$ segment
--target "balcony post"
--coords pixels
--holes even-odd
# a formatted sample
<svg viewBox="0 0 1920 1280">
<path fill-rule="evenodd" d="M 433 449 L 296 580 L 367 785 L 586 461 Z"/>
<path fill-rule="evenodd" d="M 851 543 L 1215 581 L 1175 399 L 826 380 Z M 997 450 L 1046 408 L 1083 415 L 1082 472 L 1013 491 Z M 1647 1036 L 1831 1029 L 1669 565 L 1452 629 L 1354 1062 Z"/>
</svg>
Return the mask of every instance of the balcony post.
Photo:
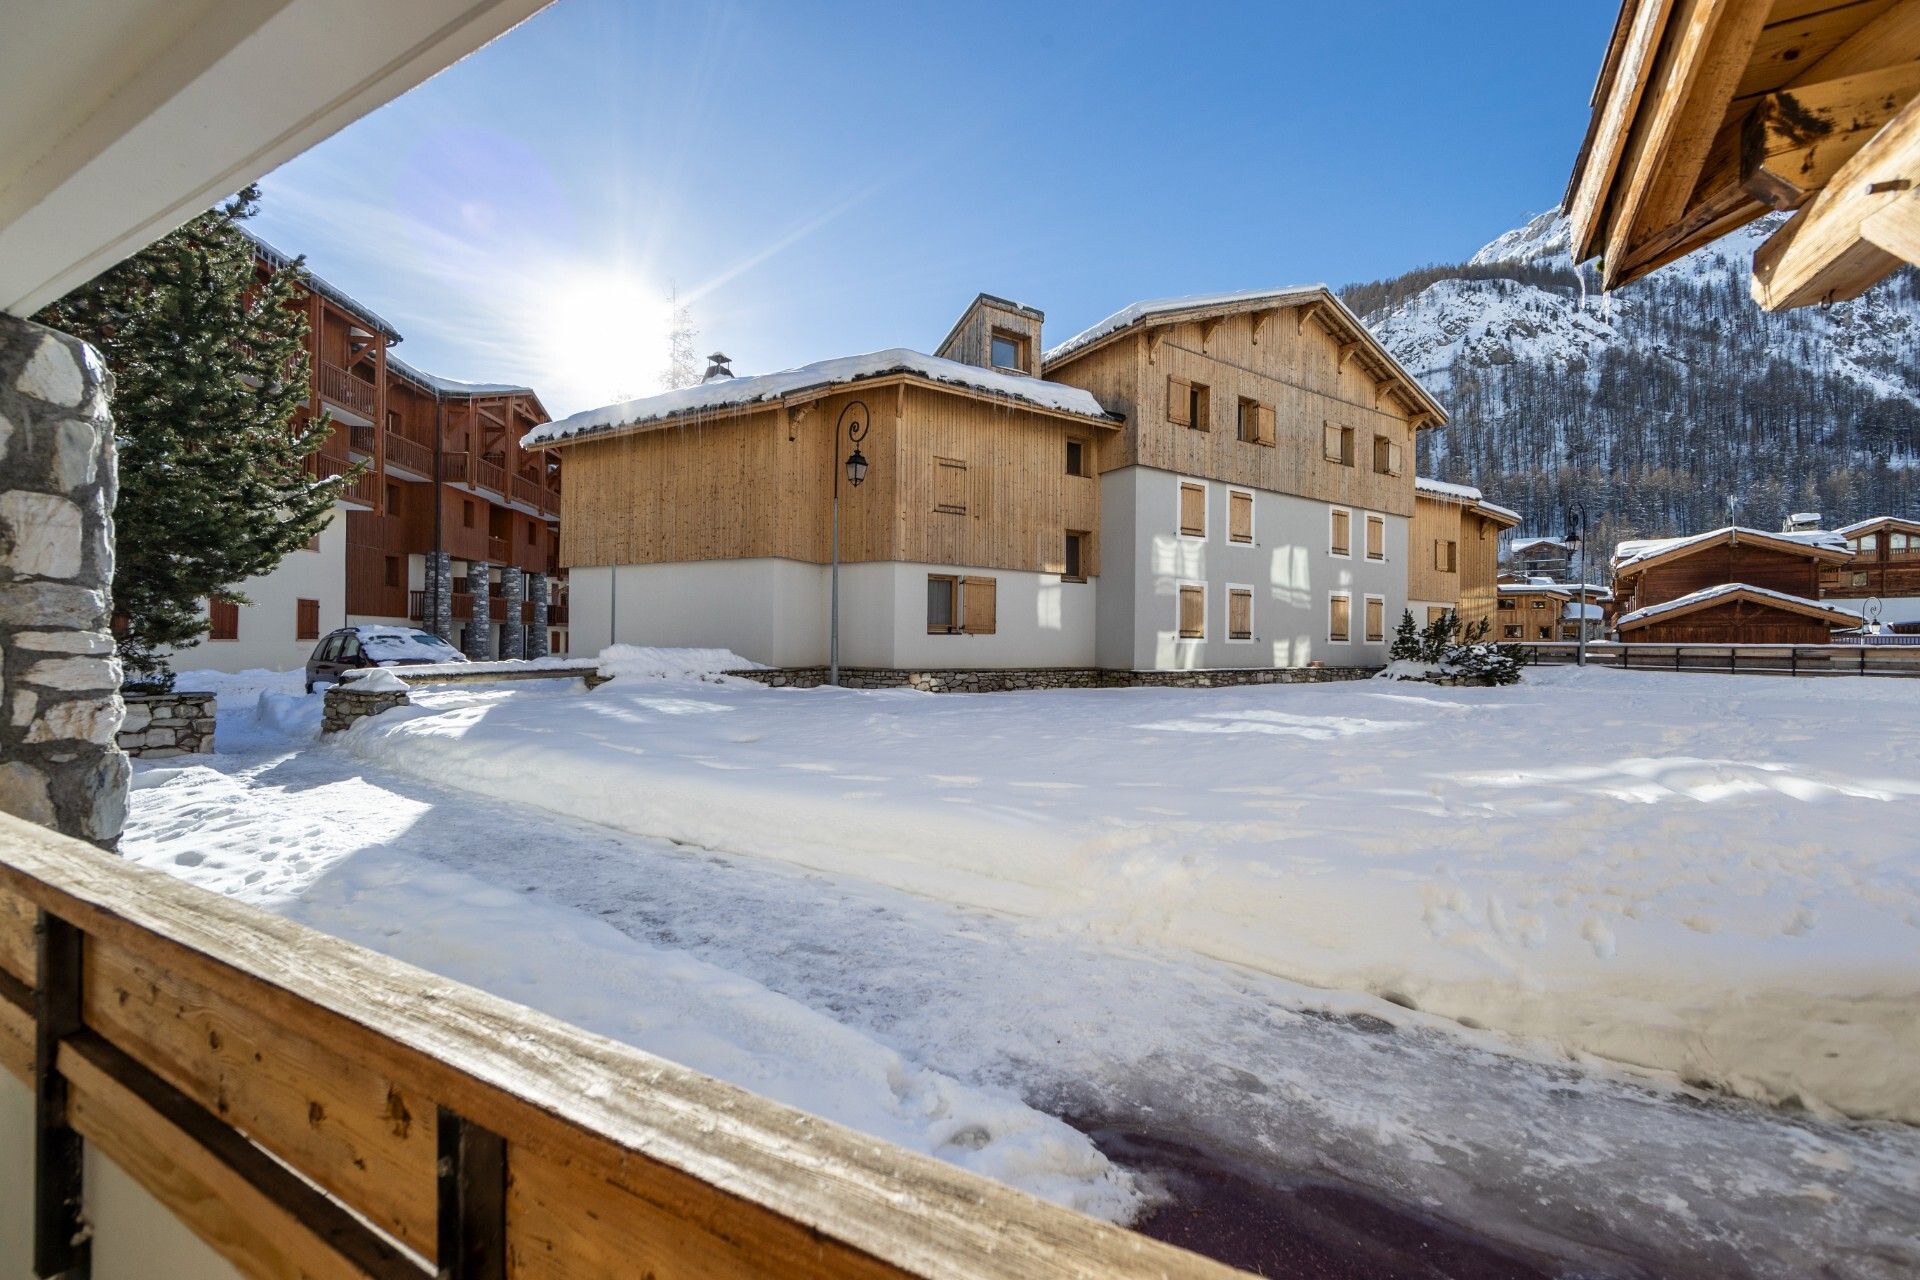
<svg viewBox="0 0 1920 1280">
<path fill-rule="evenodd" d="M 503 659 L 520 659 L 526 656 L 525 631 L 522 606 L 524 587 L 523 573 L 519 568 L 509 564 L 502 567 L 502 616 L 500 626 L 499 657 Z"/>
<path fill-rule="evenodd" d="M 542 572 L 531 572 L 526 575 L 528 595 L 531 602 L 531 620 L 528 625 L 526 641 L 526 658 L 541 658 L 549 655 L 549 583 L 547 575 Z"/>
<path fill-rule="evenodd" d="M 462 649 L 469 658 L 478 661 L 488 661 L 494 658 L 493 638 L 491 632 L 490 565 L 483 560 L 469 561 L 468 574 L 469 597 L 472 603 L 472 613 L 466 627 Z"/>
</svg>

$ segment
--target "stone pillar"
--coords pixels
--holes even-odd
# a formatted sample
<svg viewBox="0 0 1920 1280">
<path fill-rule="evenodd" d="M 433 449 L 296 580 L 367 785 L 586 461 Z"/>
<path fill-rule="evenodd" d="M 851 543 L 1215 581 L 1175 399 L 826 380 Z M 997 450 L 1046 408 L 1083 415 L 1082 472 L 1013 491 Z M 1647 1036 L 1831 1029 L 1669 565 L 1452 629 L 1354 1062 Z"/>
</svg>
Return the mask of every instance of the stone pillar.
<svg viewBox="0 0 1920 1280">
<path fill-rule="evenodd" d="M 472 607 L 472 615 L 466 629 L 463 651 L 471 660 L 486 661 L 494 657 L 491 630 L 490 566 L 486 562 L 470 561 L 467 578 Z"/>
<path fill-rule="evenodd" d="M 525 656 L 525 631 L 522 606 L 524 579 L 522 571 L 516 567 L 509 565 L 502 568 L 502 615 L 499 650 L 501 659 L 519 659 Z"/>
<path fill-rule="evenodd" d="M 450 553 L 442 551 L 425 553 L 425 577 L 427 589 L 426 615 L 422 621 L 425 629 L 444 640 L 450 639 L 452 632 L 452 578 Z"/>
<path fill-rule="evenodd" d="M 526 648 L 526 657 L 531 658 L 541 658 L 549 655 L 549 583 L 547 575 L 542 572 L 532 572 L 527 575 L 528 594 L 531 604 L 531 620 L 528 625 Z"/>
<path fill-rule="evenodd" d="M 116 453 L 109 407 L 112 381 L 97 353 L 77 338 L 0 313 L 0 702 L 0 810 L 112 849 L 124 825 L 130 764 L 114 742 L 122 720 L 121 675 L 110 630 L 113 535 L 111 515 L 117 491 Z"/>
</svg>

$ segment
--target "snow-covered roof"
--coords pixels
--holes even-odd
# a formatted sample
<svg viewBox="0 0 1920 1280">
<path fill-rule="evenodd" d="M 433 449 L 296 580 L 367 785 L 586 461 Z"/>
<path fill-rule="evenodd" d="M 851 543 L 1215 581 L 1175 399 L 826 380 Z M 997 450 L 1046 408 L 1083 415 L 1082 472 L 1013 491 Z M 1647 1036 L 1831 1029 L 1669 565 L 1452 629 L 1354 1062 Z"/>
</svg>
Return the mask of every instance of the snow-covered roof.
<svg viewBox="0 0 1920 1280">
<path fill-rule="evenodd" d="M 390 344 L 397 344 L 403 340 L 399 331 L 372 309 L 312 271 L 311 267 L 303 263 L 300 268 L 304 282 L 309 288 L 370 323 L 388 338 Z M 289 268 L 296 258 L 277 248 L 243 226 L 236 226 L 237 230 L 255 245 L 258 255 L 277 270 Z"/>
<path fill-rule="evenodd" d="M 1543 594 L 1554 595 L 1564 598 L 1570 598 L 1571 594 L 1566 586 L 1556 583 L 1535 581 L 1524 583 L 1505 583 L 1497 584 L 1497 592 L 1501 594 L 1511 594 L 1522 595 Z"/>
<path fill-rule="evenodd" d="M 1543 537 L 1514 538 L 1509 545 L 1512 552 L 1523 552 L 1537 547 L 1548 546 L 1562 550 L 1570 550 L 1570 545 L 1559 538 Z"/>
<path fill-rule="evenodd" d="M 1299 305 L 1323 296 L 1338 301 L 1324 283 L 1278 288 L 1195 295 L 1136 302 L 1124 307 L 1046 351 L 1042 364 L 1052 364 L 1140 322 L 1179 313 L 1254 302 L 1270 303 L 1275 306 Z"/>
<path fill-rule="evenodd" d="M 1630 612 L 1615 621 L 1616 630 L 1638 625 L 1657 617 L 1690 611 L 1730 598 L 1750 599 L 1812 616 L 1824 617 L 1834 622 L 1856 625 L 1862 620 L 1858 614 L 1817 601 L 1745 583 L 1728 583 L 1710 587 L 1667 601 Z"/>
<path fill-rule="evenodd" d="M 471 383 L 444 378 L 428 373 L 389 355 L 387 359 L 388 368 L 432 391 L 455 396 L 480 396 L 514 394 L 536 394 L 532 388 L 521 384 Z"/>
<path fill-rule="evenodd" d="M 1482 499 L 1475 505 L 1483 512 L 1508 521 L 1516 526 L 1521 520 L 1521 516 L 1517 511 Z"/>
<path fill-rule="evenodd" d="M 1830 531 L 1772 532 L 1740 526 L 1729 526 L 1703 533 L 1675 538 L 1628 540 L 1617 544 L 1612 558 L 1615 573 L 1644 565 L 1654 560 L 1722 542 L 1756 544 L 1789 551 L 1797 547 L 1804 548 L 1815 558 L 1845 558 L 1853 551 L 1839 533 Z"/>
<path fill-rule="evenodd" d="M 1857 521 L 1834 530 L 1835 535 L 1844 538 L 1851 538 L 1886 527 L 1900 527 L 1910 531 L 1920 531 L 1920 520 L 1885 515 L 1881 515 Z"/>
<path fill-rule="evenodd" d="M 1415 483 L 1416 491 L 1438 497 L 1468 503 L 1477 503 L 1482 501 L 1482 493 L 1478 488 L 1466 485 L 1456 484 L 1422 476 L 1416 476 Z"/>
<path fill-rule="evenodd" d="M 1563 605 L 1562 615 L 1565 619 L 1579 621 L 1583 613 L 1587 619 L 1597 621 L 1604 619 L 1604 607 L 1599 604 L 1590 603 L 1583 605 L 1576 600 Z"/>
<path fill-rule="evenodd" d="M 866 354 L 836 358 L 774 373 L 719 380 L 581 412 L 535 428 L 522 438 L 523 447 L 537 447 L 609 431 L 663 421 L 687 414 L 776 402 L 790 397 L 897 374 L 906 374 L 1023 403 L 1042 409 L 1111 424 L 1116 421 L 1087 390 L 1031 377 L 1001 373 L 900 347 Z"/>
</svg>

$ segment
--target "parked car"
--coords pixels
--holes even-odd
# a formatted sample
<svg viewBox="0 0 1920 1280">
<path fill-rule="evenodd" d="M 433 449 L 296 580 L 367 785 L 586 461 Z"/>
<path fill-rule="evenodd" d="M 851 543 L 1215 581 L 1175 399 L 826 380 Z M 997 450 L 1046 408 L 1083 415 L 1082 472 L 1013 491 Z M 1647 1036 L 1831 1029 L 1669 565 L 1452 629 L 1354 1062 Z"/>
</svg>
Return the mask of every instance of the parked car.
<svg viewBox="0 0 1920 1280">
<path fill-rule="evenodd" d="M 305 671 L 305 689 L 310 695 L 316 687 L 336 683 L 347 670 L 375 667 L 397 667 L 443 663 L 462 663 L 469 660 L 458 650 L 432 633 L 394 626 L 361 624 L 338 629 L 323 637 L 307 661 Z"/>
</svg>

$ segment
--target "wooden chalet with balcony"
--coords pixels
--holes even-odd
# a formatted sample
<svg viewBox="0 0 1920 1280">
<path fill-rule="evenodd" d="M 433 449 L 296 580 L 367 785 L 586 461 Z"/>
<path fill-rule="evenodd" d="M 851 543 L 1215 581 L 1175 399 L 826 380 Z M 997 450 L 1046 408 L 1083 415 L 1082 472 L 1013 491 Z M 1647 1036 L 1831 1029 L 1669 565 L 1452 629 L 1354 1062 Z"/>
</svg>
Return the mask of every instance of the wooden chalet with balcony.
<svg viewBox="0 0 1920 1280">
<path fill-rule="evenodd" d="M 1488 639 L 1501 642 L 1554 641 L 1560 639 L 1565 608 L 1575 595 L 1566 586 L 1543 580 L 1501 583 L 1496 588 L 1496 605 L 1493 624 Z"/>
<path fill-rule="evenodd" d="M 306 467 L 317 479 L 360 472 L 343 493 L 334 521 L 307 548 L 291 553 L 269 574 L 236 586 L 250 605 L 210 601 L 208 639 L 172 657 L 177 669 L 283 669 L 301 664 L 321 636 L 348 623 L 381 623 L 432 630 L 476 658 L 536 656 L 567 650 L 566 583 L 558 568 L 559 458 L 521 447 L 521 437 L 549 417 L 533 389 L 520 385 L 463 383 L 427 374 L 392 355 L 401 334 L 365 304 L 303 267 L 311 386 L 300 422 L 327 416 L 333 429 Z M 258 267 L 262 273 L 288 269 L 293 258 L 255 238 Z"/>
<path fill-rule="evenodd" d="M 1818 531 L 1776 533 L 1741 527 L 1728 527 L 1688 537 L 1621 542 L 1613 555 L 1613 625 L 1622 640 L 1652 641 L 1655 636 L 1685 630 L 1689 643 L 1826 643 L 1832 628 L 1858 625 L 1858 615 L 1820 604 L 1821 574 L 1848 562 L 1852 551 L 1839 535 Z"/>
<path fill-rule="evenodd" d="M 1519 513 L 1486 501 L 1476 487 L 1416 477 L 1414 514 L 1411 525 L 1407 591 L 1409 607 L 1417 624 L 1425 625 L 1452 611 L 1464 629 L 1485 619 L 1491 629 L 1495 624 L 1501 534 L 1519 525 Z"/>
<path fill-rule="evenodd" d="M 1881 515 L 1850 524 L 1832 531 L 1846 542 L 1852 554 L 1845 563 L 1821 569 L 1820 599 L 1859 613 L 1871 599 L 1878 601 L 1879 622 L 1903 628 L 1920 624 L 1920 521 Z"/>
</svg>

